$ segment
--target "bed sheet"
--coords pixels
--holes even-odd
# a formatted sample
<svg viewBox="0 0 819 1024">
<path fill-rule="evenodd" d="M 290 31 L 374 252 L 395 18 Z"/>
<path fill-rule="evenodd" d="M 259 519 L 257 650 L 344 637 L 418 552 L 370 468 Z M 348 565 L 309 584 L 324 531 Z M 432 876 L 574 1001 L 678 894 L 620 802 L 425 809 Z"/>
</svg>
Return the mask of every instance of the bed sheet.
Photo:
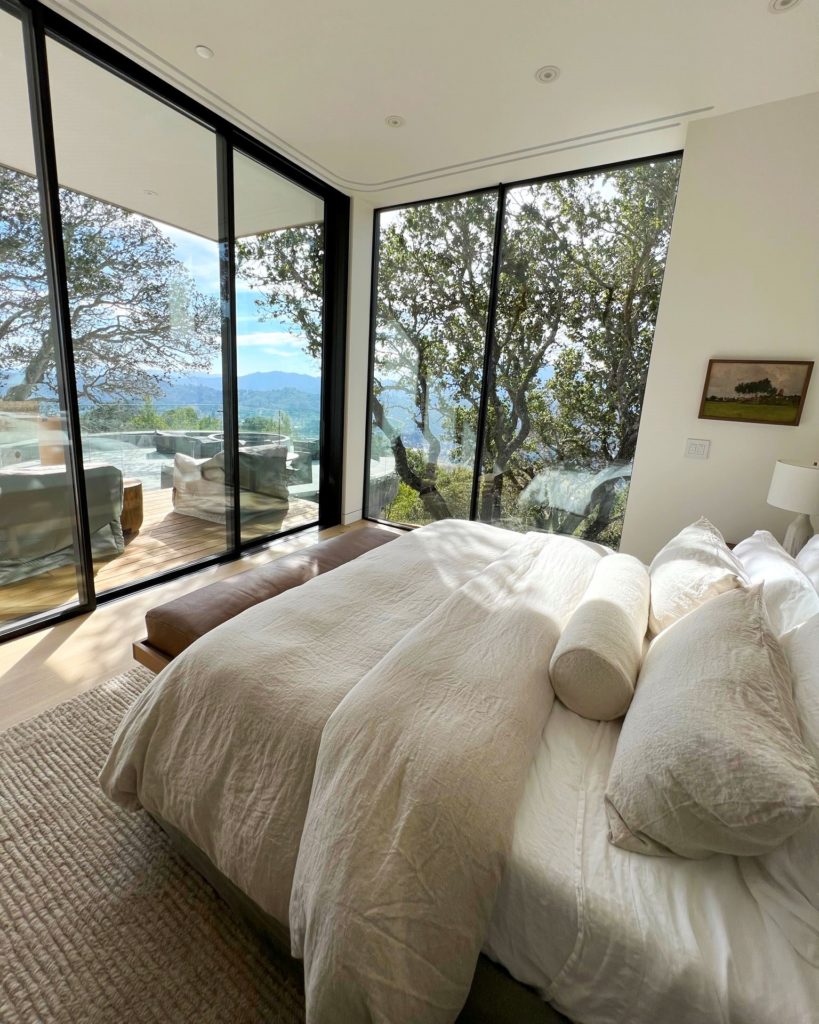
<svg viewBox="0 0 819 1024">
<path fill-rule="evenodd" d="M 655 1024 L 662 1019 L 680 1024 L 727 1022 L 739 1024 L 815 1024 L 819 1019 L 819 964 L 797 951 L 755 898 L 737 858 L 719 855 L 703 861 L 647 857 L 609 845 L 603 797 L 620 723 L 598 723 L 580 718 L 556 702 L 543 736 L 517 816 L 512 850 L 483 950 L 573 1020 L 587 1024 Z M 778 880 L 783 900 L 788 880 Z"/>
</svg>

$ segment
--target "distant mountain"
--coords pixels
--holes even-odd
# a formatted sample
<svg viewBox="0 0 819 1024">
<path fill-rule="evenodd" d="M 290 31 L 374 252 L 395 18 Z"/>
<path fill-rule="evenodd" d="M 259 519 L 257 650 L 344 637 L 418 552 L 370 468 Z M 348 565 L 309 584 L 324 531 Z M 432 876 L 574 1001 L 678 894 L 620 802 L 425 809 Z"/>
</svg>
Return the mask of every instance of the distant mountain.
<svg viewBox="0 0 819 1024">
<path fill-rule="evenodd" d="M 307 375 L 272 371 L 241 376 L 238 381 L 239 413 L 240 419 L 255 416 L 275 417 L 279 411 L 289 414 L 295 428 L 303 435 L 317 434 L 319 429 L 321 380 Z M 219 414 L 223 407 L 221 376 L 213 375 L 191 375 L 164 386 L 162 396 L 154 403 L 159 410 L 190 406 L 202 414 Z"/>
<path fill-rule="evenodd" d="M 241 375 L 238 379 L 239 390 L 266 391 L 290 389 L 318 395 L 321 391 L 321 377 L 281 371 L 268 371 Z M 195 385 L 217 390 L 221 389 L 221 375 L 215 374 L 208 375 L 192 374 L 179 378 L 168 386 L 168 390 L 175 390 L 179 387 Z"/>
</svg>

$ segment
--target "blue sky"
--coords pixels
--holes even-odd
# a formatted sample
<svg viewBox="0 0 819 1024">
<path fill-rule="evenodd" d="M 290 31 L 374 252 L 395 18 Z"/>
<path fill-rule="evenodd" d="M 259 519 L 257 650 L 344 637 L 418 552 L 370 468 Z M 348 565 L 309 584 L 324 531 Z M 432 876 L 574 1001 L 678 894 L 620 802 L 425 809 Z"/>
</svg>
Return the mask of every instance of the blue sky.
<svg viewBox="0 0 819 1024">
<path fill-rule="evenodd" d="M 305 353 L 305 341 L 296 326 L 284 320 L 260 320 L 256 305 L 257 294 L 238 281 L 237 286 L 237 350 L 239 375 L 275 370 L 319 376 L 320 362 Z M 190 270 L 199 289 L 206 293 L 219 294 L 218 244 L 161 223 L 154 222 L 175 243 L 177 256 Z M 221 361 L 217 353 L 210 370 L 214 373 L 221 373 Z"/>
</svg>

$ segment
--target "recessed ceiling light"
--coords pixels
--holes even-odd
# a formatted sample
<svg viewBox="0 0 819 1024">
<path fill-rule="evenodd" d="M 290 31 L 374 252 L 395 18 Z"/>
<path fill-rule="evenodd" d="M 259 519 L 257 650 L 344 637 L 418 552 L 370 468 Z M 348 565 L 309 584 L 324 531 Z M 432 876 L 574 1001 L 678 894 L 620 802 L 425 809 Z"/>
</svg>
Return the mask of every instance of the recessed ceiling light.
<svg viewBox="0 0 819 1024">
<path fill-rule="evenodd" d="M 395 114 L 394 115 L 390 115 L 385 118 L 385 124 L 392 128 L 399 128 L 405 125 L 405 117 Z"/>
<path fill-rule="evenodd" d="M 195 45 L 195 53 L 201 58 L 207 60 L 213 58 L 215 52 L 208 46 L 203 44 Z"/>
<path fill-rule="evenodd" d="M 534 76 L 539 83 L 543 84 L 550 84 L 557 80 L 561 73 L 559 67 L 552 65 L 541 66 L 536 72 Z"/>
<path fill-rule="evenodd" d="M 783 13 L 792 9 L 797 6 L 800 0 L 769 0 L 769 11 L 772 13 Z"/>
<path fill-rule="evenodd" d="M 142 190 L 145 196 L 154 197 L 158 195 L 158 192 L 150 188 L 146 188 Z"/>
</svg>

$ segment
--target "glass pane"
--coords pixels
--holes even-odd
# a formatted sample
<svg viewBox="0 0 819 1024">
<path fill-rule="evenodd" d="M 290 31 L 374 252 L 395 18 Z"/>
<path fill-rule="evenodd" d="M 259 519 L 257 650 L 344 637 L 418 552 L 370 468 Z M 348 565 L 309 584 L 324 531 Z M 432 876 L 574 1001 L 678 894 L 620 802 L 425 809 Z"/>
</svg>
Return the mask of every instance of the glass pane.
<svg viewBox="0 0 819 1024">
<path fill-rule="evenodd" d="M 618 547 L 624 517 L 672 219 L 680 162 L 677 158 L 650 161 L 636 166 L 509 189 L 505 211 L 503 245 L 478 514 L 479 518 L 520 530 L 536 529 L 576 535 Z"/>
<path fill-rule="evenodd" d="M 0 175 L 0 626 L 77 601 L 79 574 L 72 482 L 64 458 L 68 438 L 64 405 L 57 386 L 55 333 L 51 315 L 38 187 L 36 180 L 21 25 L 17 19 L 0 10 Z"/>
<path fill-rule="evenodd" d="M 324 201 L 241 153 L 235 153 L 236 285 L 240 503 L 243 542 L 317 521 L 319 494 L 319 432 L 321 412 L 324 245 Z"/>
<path fill-rule="evenodd" d="M 224 476 L 216 138 L 211 132 L 51 39 L 48 48 L 55 135 L 85 469 L 100 494 L 88 503 L 97 592 L 121 586 L 227 550 L 226 517 L 231 497 Z"/>
<path fill-rule="evenodd" d="M 421 524 L 448 517 L 469 518 L 473 482 L 476 434 L 488 308 L 497 193 L 491 192 L 386 211 L 380 215 L 370 458 L 368 469 L 367 515 L 401 523 Z"/>
</svg>

